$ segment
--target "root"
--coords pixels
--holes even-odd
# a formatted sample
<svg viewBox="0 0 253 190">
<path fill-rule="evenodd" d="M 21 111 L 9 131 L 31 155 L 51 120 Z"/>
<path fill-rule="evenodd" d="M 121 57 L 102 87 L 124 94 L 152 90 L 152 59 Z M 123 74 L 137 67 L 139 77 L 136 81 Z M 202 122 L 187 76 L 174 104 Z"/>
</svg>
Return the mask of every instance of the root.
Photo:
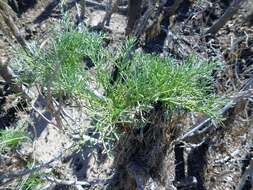
<svg viewBox="0 0 253 190">
<path fill-rule="evenodd" d="M 175 126 L 164 117 L 165 109 L 159 104 L 148 114 L 150 119 L 152 118 L 152 122 L 148 123 L 144 128 L 138 128 L 121 138 L 117 146 L 115 155 L 114 164 L 114 168 L 116 168 L 116 171 L 114 175 L 110 180 L 107 187 L 108 190 L 113 189 L 113 190 L 118 189 L 125 190 L 134 189 L 144 189 L 149 179 L 155 180 L 157 182 L 161 184 L 165 184 L 165 182 L 160 180 L 161 176 L 160 172 L 163 166 L 162 164 L 165 157 L 168 149 L 172 140 L 174 139 L 173 135 L 177 136 L 178 131 L 175 130 Z M 170 136 L 165 135 L 169 134 Z"/>
</svg>

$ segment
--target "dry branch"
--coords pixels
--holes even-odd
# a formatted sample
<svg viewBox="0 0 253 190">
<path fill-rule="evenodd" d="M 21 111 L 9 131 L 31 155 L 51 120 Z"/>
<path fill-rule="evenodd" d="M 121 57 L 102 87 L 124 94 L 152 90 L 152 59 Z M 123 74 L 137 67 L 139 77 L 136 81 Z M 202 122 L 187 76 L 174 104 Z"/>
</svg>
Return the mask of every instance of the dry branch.
<svg viewBox="0 0 253 190">
<path fill-rule="evenodd" d="M 40 115 L 41 117 L 42 118 L 47 122 L 52 125 L 55 126 L 58 131 L 58 125 L 54 123 L 45 117 L 34 105 L 32 105 L 32 109 Z"/>
<path fill-rule="evenodd" d="M 17 27 L 14 23 L 13 19 L 9 16 L 8 16 L 5 14 L 4 13 L 1 9 L 0 12 L 0 13 L 6 24 L 9 28 L 11 32 L 16 39 L 19 44 L 25 49 L 26 49 L 27 45 L 26 47 L 26 43 L 23 37 L 19 31 Z"/>
<path fill-rule="evenodd" d="M 183 1 L 184 0 L 179 0 L 175 1 L 173 5 L 167 8 L 166 7 L 165 14 L 168 18 L 169 17 L 175 14 L 180 5 Z"/>
<path fill-rule="evenodd" d="M 148 27 L 148 22 L 153 15 L 157 15 L 153 17 L 159 17 L 157 16 L 161 13 L 157 13 L 159 12 L 159 9 L 155 7 L 155 5 L 151 3 L 150 3 L 148 8 L 145 12 L 143 16 L 141 17 L 136 25 L 136 26 L 133 31 L 133 35 L 137 37 L 140 37 L 141 33 L 142 35 Z"/>
<path fill-rule="evenodd" d="M 27 48 L 26 43 L 18 28 L 15 24 L 12 18 L 12 16 L 15 17 L 15 15 L 9 6 L 5 2 L 1 1 L 0 2 L 0 19 L 2 19 L 0 23 L 2 23 L 4 22 L 8 27 L 13 36 L 15 37 L 17 41 L 22 47 L 26 52 L 27 50 Z M 13 71 L 8 67 L 7 62 L 5 64 L 0 58 L 0 76 L 2 76 L 5 81 L 11 85 L 12 90 L 16 93 L 20 93 L 24 99 L 29 100 L 31 100 L 31 98 L 25 91 L 23 86 L 15 83 L 15 77 Z M 2 26 L 0 26 L 0 28 L 5 28 Z"/>
<path fill-rule="evenodd" d="M 126 35 L 129 35 L 132 31 L 136 23 L 137 20 L 138 22 L 138 19 L 141 15 L 142 4 L 142 0 L 140 0 L 137 2 L 134 0 L 129 0 L 128 3 L 128 20 L 126 30 Z"/>
<path fill-rule="evenodd" d="M 242 190 L 246 189 L 244 187 L 247 181 L 248 181 L 252 184 L 250 185 L 253 185 L 253 160 L 251 160 L 249 166 L 246 170 L 241 178 L 241 179 L 238 186 L 237 186 L 236 190 Z"/>
<path fill-rule="evenodd" d="M 175 14 L 180 5 L 183 1 L 183 0 L 174 1 L 174 2 L 171 6 L 167 7 L 165 7 L 165 5 L 167 1 L 161 1 L 157 7 L 155 3 L 154 4 L 154 0 L 150 0 L 149 6 L 145 13 L 144 14 L 139 20 L 133 32 L 134 36 L 138 37 L 144 33 L 147 29 L 154 25 L 154 23 L 159 22 L 161 21 L 160 16 L 160 14 L 164 11 L 163 15 L 164 14 L 167 17 L 169 17 Z M 149 22 L 151 18 L 153 22 L 149 23 Z"/>
<path fill-rule="evenodd" d="M 81 17 L 83 20 L 85 16 L 86 6 L 86 2 L 85 1 L 87 0 L 80 0 L 81 13 Z"/>
<path fill-rule="evenodd" d="M 179 137 L 178 141 L 192 142 L 191 143 L 198 141 L 196 142 L 201 142 L 208 132 L 209 132 L 214 128 L 215 124 L 211 118 L 207 118 L 202 122 L 189 131 L 180 138 Z M 236 104 L 243 99 L 252 97 L 253 95 L 253 90 L 252 85 L 253 81 L 253 77 L 249 79 L 248 79 L 241 89 L 220 111 L 221 114 L 224 114 L 229 110 L 234 107 L 235 103 Z"/>
<path fill-rule="evenodd" d="M 15 13 L 14 15 L 12 10 L 11 12 L 11 9 L 7 4 L 2 1 L 0 1 L 0 15 L 3 17 L 1 17 L 10 30 L 13 35 L 21 46 L 25 49 L 27 48 L 26 43 L 18 28 L 15 24 L 12 18 L 12 16 L 15 17 Z"/>
<path fill-rule="evenodd" d="M 0 58 L 0 76 L 2 76 L 5 81 L 10 84 L 11 87 L 14 92 L 18 94 L 22 94 L 20 95 L 25 99 L 30 101 L 31 99 L 31 97 L 27 94 L 22 85 L 19 85 L 15 83 L 15 76 L 13 72 L 9 66 L 8 68 L 7 61 L 5 64 Z"/>
<path fill-rule="evenodd" d="M 222 16 L 219 20 L 212 25 L 210 29 L 207 30 L 206 34 L 216 34 L 219 30 L 221 28 L 237 13 L 240 8 L 241 4 L 246 0 L 234 0 L 232 3 Z"/>
<path fill-rule="evenodd" d="M 106 10 L 106 6 L 107 7 L 105 4 L 96 2 L 92 0 L 85 0 L 86 2 L 86 6 L 90 6 L 100 8 L 98 9 Z"/>
<path fill-rule="evenodd" d="M 112 14 L 116 12 L 117 12 L 119 3 L 120 3 L 120 0 L 116 0 L 113 4 L 112 1 L 112 0 L 109 2 L 108 9 L 109 10 L 107 10 L 105 15 L 101 24 L 102 24 L 102 26 L 106 25 L 108 26 L 110 22 Z"/>
<path fill-rule="evenodd" d="M 127 8 L 126 7 L 116 6 L 113 5 L 111 6 L 115 8 L 113 8 L 108 10 L 108 5 L 102 4 L 104 3 L 100 3 L 90 0 L 85 0 L 85 7 L 88 6 L 97 7 L 97 8 L 102 10 L 106 10 L 107 12 L 103 20 L 104 23 L 113 13 L 118 12 L 122 14 L 126 14 L 127 10 Z M 116 2 L 117 6 L 119 3 L 120 2 Z M 81 5 L 81 2 L 80 3 Z M 82 10 L 81 11 L 82 13 Z"/>
<path fill-rule="evenodd" d="M 60 184 L 64 185 L 73 186 L 81 185 L 82 186 L 89 187 L 92 185 L 89 182 L 85 181 L 69 180 L 64 180 L 55 178 L 55 177 L 46 176 L 42 178 L 48 181 L 56 184 Z"/>
<path fill-rule="evenodd" d="M 249 189 L 248 185 L 249 186 L 250 186 L 252 190 L 253 186 L 253 151 L 253 128 L 252 126 L 249 132 L 249 137 L 248 137 L 250 142 L 249 143 L 249 147 L 250 149 L 245 158 L 247 158 L 248 155 L 249 157 L 249 161 L 248 166 L 242 169 L 243 173 L 241 177 L 241 179 L 236 189 L 237 190 L 242 190 Z M 247 189 L 246 187 L 247 185 Z"/>
<path fill-rule="evenodd" d="M 12 9 L 7 3 L 2 0 L 0 2 L 0 10 L 7 11 L 4 13 L 8 13 L 8 15 L 14 16 L 15 14 L 15 13 Z"/>
<path fill-rule="evenodd" d="M 24 176 L 28 174 L 30 174 L 38 171 L 46 167 L 49 167 L 50 165 L 51 164 L 62 157 L 63 153 L 67 151 L 68 150 L 74 146 L 71 146 L 63 150 L 58 153 L 51 159 L 50 160 L 38 165 L 37 165 L 30 169 L 24 169 L 16 172 L 4 173 L 0 175 L 0 182 L 1 182 L 5 179 L 13 179 Z"/>
</svg>

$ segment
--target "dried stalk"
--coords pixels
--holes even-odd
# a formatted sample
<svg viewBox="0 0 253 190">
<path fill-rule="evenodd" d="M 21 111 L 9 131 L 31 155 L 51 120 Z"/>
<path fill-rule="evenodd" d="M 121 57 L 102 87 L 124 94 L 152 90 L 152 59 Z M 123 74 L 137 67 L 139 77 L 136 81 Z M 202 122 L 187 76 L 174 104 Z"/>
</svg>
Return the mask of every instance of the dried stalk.
<svg viewBox="0 0 253 190">
<path fill-rule="evenodd" d="M 110 22 L 112 14 L 118 11 L 118 6 L 120 2 L 120 0 L 116 0 L 115 2 L 112 2 L 112 0 L 110 0 L 108 6 L 108 8 L 101 24 L 103 28 L 104 25 L 108 26 Z"/>
<path fill-rule="evenodd" d="M 64 185 L 73 186 L 81 185 L 82 186 L 89 187 L 92 185 L 89 182 L 85 181 L 69 180 L 64 180 L 55 178 L 55 177 L 46 176 L 42 179 L 44 179 L 48 181 L 56 184 L 60 184 Z"/>
<path fill-rule="evenodd" d="M 139 37 L 146 31 L 151 27 L 158 22 L 159 25 L 161 20 L 162 20 L 160 15 L 163 14 L 167 17 L 169 17 L 175 14 L 178 8 L 183 1 L 183 0 L 174 1 L 174 3 L 169 7 L 164 7 L 167 1 L 161 1 L 157 7 L 156 5 L 156 1 L 154 0 L 149 0 L 149 6 L 145 13 L 144 14 L 139 20 L 137 24 L 135 29 L 133 31 L 133 35 L 137 37 Z M 149 21 L 152 20 L 152 21 L 150 24 Z"/>
<path fill-rule="evenodd" d="M 17 42 L 21 45 L 24 50 L 27 51 L 27 48 L 26 43 L 18 28 L 15 24 L 12 18 L 12 16 L 15 17 L 15 14 L 11 9 L 5 2 L 1 1 L 0 2 L 0 17 L 1 21 L 0 23 L 5 23 L 8 27 L 12 35 L 16 38 Z M 29 100 L 30 102 L 31 98 L 25 91 L 23 86 L 15 83 L 15 77 L 13 71 L 8 67 L 7 62 L 5 63 L 2 62 L 2 60 L 0 60 L 0 74 L 4 79 L 7 82 L 11 85 L 11 87 L 15 93 L 20 93 L 24 99 Z M 5 30 L 3 25 L 1 25 L 0 28 L 2 28 L 5 33 L 11 37 L 7 31 Z"/>
<path fill-rule="evenodd" d="M 108 10 L 108 5 L 102 4 L 104 3 L 99 3 L 95 1 L 91 0 L 85 0 L 86 7 L 87 6 L 91 6 L 98 9 L 103 10 Z M 120 13 L 125 15 L 127 12 L 127 7 L 118 7 L 117 11 Z"/>
<path fill-rule="evenodd" d="M 249 165 L 245 169 L 242 176 L 241 177 L 240 181 L 236 189 L 237 190 L 243 190 L 248 189 L 244 186 L 251 184 L 251 190 L 253 187 L 253 159 L 252 155 L 253 147 L 253 127 L 251 127 L 249 131 L 249 135 L 248 137 L 250 141 L 249 143 L 249 147 L 250 149 L 248 153 L 246 154 L 250 156 L 249 160 L 250 158 Z"/>
<path fill-rule="evenodd" d="M 246 189 L 244 187 L 247 181 L 248 181 L 252 184 L 250 185 L 253 185 L 253 160 L 251 160 L 249 165 L 248 167 L 241 178 L 241 179 L 238 186 L 237 186 L 236 190 L 242 190 Z"/>
<path fill-rule="evenodd" d="M 54 126 L 57 127 L 59 126 L 57 125 L 45 117 L 34 105 L 32 105 L 32 109 L 40 115 L 45 121 Z M 57 129 L 59 128 L 55 128 Z"/>
<path fill-rule="evenodd" d="M 141 16 L 142 0 L 137 1 L 137 2 L 134 0 L 129 0 L 128 3 L 128 20 L 126 30 L 126 35 L 129 35 L 132 31 L 140 16 Z"/>
<path fill-rule="evenodd" d="M 210 29 L 207 30 L 205 34 L 216 34 L 219 30 L 221 28 L 236 14 L 237 14 L 238 10 L 240 9 L 241 5 L 245 0 L 234 0 L 230 6 L 225 12 L 219 20 L 212 25 Z"/>
<path fill-rule="evenodd" d="M 77 17 L 77 26 L 81 26 L 80 25 L 84 19 L 85 15 L 85 9 L 86 3 L 85 5 L 85 0 L 80 0 L 80 1 L 79 5 L 76 1 L 75 5 L 76 3 Z M 79 29 L 81 29 L 80 27 Z"/>
<path fill-rule="evenodd" d="M 9 8 L 8 8 L 1 6 L 1 2 L 0 5 L 0 13 L 2 17 L 3 20 L 10 30 L 12 34 L 16 39 L 21 46 L 26 50 L 27 48 L 25 40 L 21 34 L 18 28 L 15 24 L 13 20 L 8 11 L 9 11 Z"/>
<path fill-rule="evenodd" d="M 48 93 L 47 98 L 47 105 L 48 111 L 52 114 L 56 121 L 57 125 L 57 126 L 59 129 L 63 129 L 63 125 L 60 113 L 61 109 L 61 105 L 62 106 L 60 102 L 60 106 L 59 104 L 58 109 L 56 110 L 54 105 L 53 102 L 53 98 L 52 94 L 51 87 L 48 87 L 47 89 Z"/>
<path fill-rule="evenodd" d="M 63 125 L 60 113 L 61 113 L 62 99 L 62 92 L 60 92 L 60 102 L 58 106 L 58 110 L 56 110 L 53 100 L 52 90 L 51 89 L 53 84 L 53 80 L 55 76 L 54 74 L 59 72 L 60 67 L 60 63 L 59 63 L 55 66 L 54 71 L 54 73 L 50 76 L 48 85 L 47 86 L 47 94 L 48 92 L 46 99 L 48 111 L 50 112 L 55 119 L 58 127 L 59 129 L 63 129 Z"/>
<path fill-rule="evenodd" d="M 25 91 L 23 86 L 21 85 L 16 84 L 15 81 L 15 77 L 12 70 L 8 67 L 7 63 L 3 63 L 1 59 L 0 60 L 0 76 L 2 76 L 5 81 L 10 84 L 13 91 L 18 94 L 22 94 L 20 95 L 25 99 L 29 101 L 31 100 L 31 98 L 26 91 Z"/>
<path fill-rule="evenodd" d="M 148 8 L 144 14 L 140 19 L 136 25 L 136 26 L 133 31 L 133 35 L 137 37 L 138 37 L 142 34 L 143 34 L 145 30 L 147 27 L 149 19 L 155 14 L 157 9 L 156 8 L 153 4 L 150 4 Z"/>
<path fill-rule="evenodd" d="M 81 19 L 84 19 L 86 10 L 86 4 L 85 0 L 80 0 L 80 5 L 81 9 L 80 13 Z"/>
<path fill-rule="evenodd" d="M 12 9 L 7 3 L 2 0 L 0 2 L 0 10 L 6 11 L 4 12 L 9 14 L 7 15 L 14 16 L 15 16 L 15 13 Z"/>
<path fill-rule="evenodd" d="M 208 118 L 196 126 L 185 134 L 180 138 L 179 137 L 178 141 L 182 141 L 189 142 L 193 143 L 197 141 L 202 141 L 199 139 L 203 139 L 204 136 L 214 127 L 214 123 L 212 119 L 210 118 Z M 234 107 L 234 105 L 243 99 L 248 98 L 253 96 L 253 90 L 251 86 L 253 81 L 252 80 L 253 78 L 252 78 L 248 80 L 243 87 L 240 92 L 237 93 L 236 96 L 231 99 L 232 100 L 220 110 L 221 114 L 223 114 L 227 112 L 229 110 Z"/>
<path fill-rule="evenodd" d="M 58 153 L 51 159 L 50 160 L 38 165 L 33 167 L 34 168 L 29 169 L 25 169 L 15 172 L 5 173 L 0 175 L 0 182 L 5 179 L 13 179 L 24 176 L 28 174 L 30 174 L 40 170 L 46 167 L 49 167 L 50 165 L 51 164 L 62 157 L 63 153 L 67 151 L 68 150 L 74 146 L 71 146 L 63 150 L 59 153 Z"/>
</svg>

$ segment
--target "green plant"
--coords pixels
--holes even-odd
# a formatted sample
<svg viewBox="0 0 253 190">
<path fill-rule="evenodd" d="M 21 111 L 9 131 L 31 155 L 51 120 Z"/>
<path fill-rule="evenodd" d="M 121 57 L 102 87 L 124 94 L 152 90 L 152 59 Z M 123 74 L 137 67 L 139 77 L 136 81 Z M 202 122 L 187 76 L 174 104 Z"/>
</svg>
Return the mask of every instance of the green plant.
<svg viewBox="0 0 253 190">
<path fill-rule="evenodd" d="M 100 132 L 103 140 L 108 140 L 117 139 L 120 134 L 117 129 L 129 124 L 132 128 L 141 126 L 140 121 L 144 123 L 148 121 L 143 115 L 153 108 L 154 105 L 159 102 L 163 104 L 169 112 L 183 111 L 198 112 L 205 114 L 210 117 L 217 120 L 221 120 L 220 110 L 226 102 L 226 98 L 217 96 L 214 91 L 212 72 L 219 67 L 218 63 L 214 61 L 204 61 L 193 55 L 181 63 L 170 57 L 162 58 L 159 55 L 147 54 L 139 52 L 132 53 L 132 59 L 128 59 L 134 42 L 131 38 L 117 54 L 116 58 L 111 59 L 117 66 L 119 73 L 119 77 L 112 85 L 110 82 L 110 75 L 106 69 L 108 66 L 98 66 L 95 80 L 98 87 L 102 88 L 105 92 L 105 96 L 99 96 L 91 91 L 85 98 L 89 100 L 90 113 L 97 122 L 97 128 Z"/>
<path fill-rule="evenodd" d="M 15 148 L 22 142 L 29 139 L 29 137 L 27 133 L 22 125 L 18 125 L 14 128 L 8 128 L 0 130 L 0 152 Z"/>
<path fill-rule="evenodd" d="M 44 46 L 34 43 L 30 43 L 28 46 L 29 52 L 21 49 L 14 50 L 16 55 L 12 62 L 12 68 L 19 76 L 18 82 L 25 84 L 29 87 L 36 85 L 40 87 L 44 93 L 47 103 L 48 109 L 52 114 L 56 121 L 59 128 L 63 128 L 61 117 L 59 112 L 63 103 L 63 97 L 74 98 L 74 99 L 80 95 L 85 93 L 87 86 L 87 66 L 103 59 L 101 52 L 103 49 L 103 43 L 104 35 L 98 33 L 90 32 L 86 29 L 79 31 L 73 27 L 65 16 L 65 20 L 61 26 L 55 31 L 54 31 L 52 36 L 48 38 Z M 61 100 L 58 107 L 55 106 L 53 96 L 57 97 Z"/>
<path fill-rule="evenodd" d="M 28 177 L 19 184 L 19 189 L 22 190 L 31 190 L 38 189 L 38 187 L 42 185 L 44 182 L 44 180 L 40 177 L 44 174 L 42 174 L 39 172 L 31 174 Z"/>
<path fill-rule="evenodd" d="M 183 62 L 179 62 L 171 57 L 162 58 L 158 55 L 148 54 L 133 51 L 134 39 L 128 39 L 124 45 L 116 50 L 103 47 L 103 43 L 104 35 L 88 31 L 87 29 L 81 31 L 65 25 L 50 41 L 45 48 L 40 48 L 37 44 L 31 54 L 20 53 L 15 61 L 22 69 L 18 72 L 23 79 L 31 84 L 38 84 L 44 88 L 49 89 L 48 86 L 52 89 L 54 95 L 59 95 L 66 94 L 70 97 L 74 97 L 82 100 L 85 104 L 85 110 L 95 122 L 101 138 L 105 142 L 110 142 L 121 135 L 116 127 L 127 125 L 131 127 L 139 127 L 140 119 L 143 124 L 148 121 L 143 115 L 153 108 L 154 105 L 159 102 L 166 107 L 169 112 L 182 111 L 200 112 L 214 119 L 220 120 L 220 115 L 219 110 L 226 103 L 225 99 L 216 95 L 213 89 L 213 82 L 212 71 L 219 67 L 216 61 L 203 61 L 196 56 L 191 56 Z M 111 75 L 110 68 L 115 64 L 118 69 L 118 78 L 111 84 Z M 96 66 L 92 71 L 87 70 L 82 60 L 89 60 Z"/>
<path fill-rule="evenodd" d="M 97 62 L 103 41 L 103 35 L 96 33 L 92 33 L 87 30 L 79 32 L 76 30 L 71 28 L 58 33 L 56 37 L 50 38 L 46 48 L 40 48 L 38 44 L 31 44 L 29 49 L 33 50 L 31 54 L 27 54 L 21 50 L 16 51 L 17 58 L 12 65 L 16 72 L 20 74 L 21 82 L 31 85 L 38 84 L 43 87 L 47 87 L 50 86 L 55 94 L 60 94 L 61 90 L 67 95 L 71 95 L 71 96 L 82 93 L 85 89 L 86 71 L 85 61 Z"/>
</svg>

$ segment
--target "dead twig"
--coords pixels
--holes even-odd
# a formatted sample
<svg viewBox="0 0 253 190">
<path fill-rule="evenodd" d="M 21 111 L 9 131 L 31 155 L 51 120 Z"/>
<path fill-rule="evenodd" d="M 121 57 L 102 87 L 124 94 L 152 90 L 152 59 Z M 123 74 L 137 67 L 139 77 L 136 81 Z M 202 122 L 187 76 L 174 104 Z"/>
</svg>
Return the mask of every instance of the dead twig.
<svg viewBox="0 0 253 190">
<path fill-rule="evenodd" d="M 107 10 L 106 11 L 108 10 L 108 5 L 102 4 L 104 3 L 99 3 L 92 0 L 85 0 L 85 7 L 90 6 L 103 10 Z M 117 8 L 115 12 L 117 12 L 124 15 L 127 13 L 127 7 L 120 7 L 122 6 L 118 7 Z M 113 12 L 111 13 L 109 14 L 111 14 L 115 13 Z M 81 5 L 81 2 L 80 3 Z"/>
<path fill-rule="evenodd" d="M 246 157 L 249 156 L 249 161 L 248 166 L 243 166 L 246 168 L 242 168 L 243 175 L 242 173 L 242 175 L 239 183 L 236 189 L 236 190 L 240 190 L 249 189 L 251 187 L 252 190 L 253 186 L 253 153 L 252 155 L 253 147 L 253 128 L 251 127 L 249 131 L 249 135 L 248 137 L 250 141 L 249 144 L 249 148 L 250 148 L 249 152 L 248 152 Z M 247 185 L 247 189 L 246 187 Z"/>
<path fill-rule="evenodd" d="M 253 183 L 253 160 L 251 160 L 250 163 L 249 167 L 248 167 L 241 178 L 240 182 L 236 189 L 237 190 L 243 190 L 246 183 L 248 180 L 251 184 L 252 187 Z"/>
<path fill-rule="evenodd" d="M 21 46 L 26 50 L 27 49 L 26 42 L 18 28 L 15 24 L 12 18 L 12 16 L 15 17 L 15 15 L 11 9 L 8 4 L 7 4 L 2 1 L 0 1 L 0 13 L 1 17 L 3 20 L 10 30 L 12 34 L 16 39 Z"/>
<path fill-rule="evenodd" d="M 165 5 L 167 1 L 164 0 L 158 3 L 160 4 L 157 6 L 155 1 L 154 0 L 150 0 L 149 2 L 149 6 L 148 8 L 144 14 L 139 20 L 133 33 L 135 37 L 140 37 L 148 28 L 152 27 L 155 23 L 160 22 L 157 24 L 160 24 L 161 20 L 162 20 L 160 15 L 163 14 L 167 17 L 169 17 L 175 14 L 178 8 L 183 1 L 183 0 L 174 1 L 174 2 L 171 6 L 167 7 L 165 7 Z M 152 20 L 151 22 L 149 21 Z M 152 18 L 154 19 L 151 19 Z"/>
<path fill-rule="evenodd" d="M 5 1 L 1 0 L 0 3 L 0 10 L 5 11 L 7 11 L 4 13 L 7 13 L 12 16 L 16 15 L 15 14 L 15 13 L 12 9 Z"/>
<path fill-rule="evenodd" d="M 80 185 L 85 187 L 89 187 L 92 185 L 89 182 L 85 181 L 69 180 L 64 180 L 55 178 L 55 177 L 54 177 L 47 176 L 43 177 L 43 179 L 48 181 L 52 183 L 66 185 L 71 186 L 75 186 Z"/>
<path fill-rule="evenodd" d="M 95 1 L 91 0 L 85 0 L 86 2 L 86 6 L 88 6 L 97 7 L 97 8 L 102 10 L 106 10 L 107 5 L 103 4 L 104 3 L 99 3 Z"/>
<path fill-rule="evenodd" d="M 142 9 L 141 11 L 142 7 L 142 1 L 144 0 L 140 0 L 136 2 L 135 0 L 129 0 L 128 3 L 128 18 L 126 30 L 126 35 L 130 35 L 139 18 L 141 15 Z"/>
<path fill-rule="evenodd" d="M 32 105 L 32 109 L 38 113 L 42 118 L 50 124 L 56 127 L 57 130 L 58 128 L 58 126 L 54 123 L 45 117 L 34 105 Z"/>
<path fill-rule="evenodd" d="M 57 111 L 53 103 L 53 98 L 52 91 L 50 87 L 47 88 L 48 92 L 47 101 L 47 105 L 48 111 L 52 114 L 56 121 L 57 125 L 57 126 L 59 129 L 63 129 L 63 125 L 60 114 L 61 106 L 63 105 L 59 104 Z"/>
<path fill-rule="evenodd" d="M 13 91 L 18 94 L 21 94 L 22 97 L 27 100 L 30 101 L 31 99 L 30 95 L 28 95 L 28 94 L 24 88 L 24 86 L 16 84 L 15 81 L 15 76 L 13 72 L 9 66 L 8 65 L 6 60 L 6 63 L 2 63 L 4 62 L 0 59 L 0 76 L 2 76 L 5 81 L 10 84 Z"/>
<path fill-rule="evenodd" d="M 101 24 L 103 28 L 105 26 L 103 25 L 109 26 L 109 25 L 111 18 L 112 14 L 118 11 L 118 6 L 120 2 L 120 0 L 116 0 L 115 2 L 112 2 L 112 0 L 110 0 L 109 3 L 106 13 Z"/>
<path fill-rule="evenodd" d="M 54 75 L 53 73 L 50 77 L 49 81 L 50 81 L 47 86 L 47 94 L 48 92 L 46 99 L 48 112 L 49 111 L 55 119 L 58 127 L 59 129 L 63 129 L 63 124 L 61 118 L 60 112 L 61 110 L 62 102 L 59 103 L 58 109 L 56 109 L 53 100 L 52 87 L 53 83 Z M 54 73 L 58 73 L 60 68 L 60 63 L 56 64 L 54 69 Z M 62 100 L 62 92 L 60 92 L 60 100 Z"/>
<path fill-rule="evenodd" d="M 178 141 L 192 142 L 199 141 L 199 139 L 202 139 L 205 135 L 205 134 L 211 130 L 215 124 L 211 118 L 207 118 L 202 122 L 189 131 L 180 138 L 179 137 Z M 249 79 L 238 93 L 220 110 L 220 113 L 223 114 L 227 112 L 229 110 L 237 103 L 243 99 L 245 98 L 249 98 L 253 95 L 253 91 L 252 87 L 253 77 Z"/>
<path fill-rule="evenodd" d="M 85 17 L 85 9 L 86 5 L 85 0 L 80 0 L 80 3 L 75 2 L 77 3 L 75 3 L 77 12 L 76 20 L 77 19 L 76 23 L 80 31 L 81 28 L 80 25 L 83 21 Z"/>
<path fill-rule="evenodd" d="M 238 10 L 240 9 L 241 5 L 245 0 L 233 0 L 232 4 L 229 7 L 217 22 L 216 22 L 207 30 L 205 34 L 216 34 L 219 30 L 221 28 L 236 14 L 237 14 Z"/>
<path fill-rule="evenodd" d="M 63 106 L 61 106 L 60 114 L 61 114 L 63 118 L 66 116 L 68 118 L 74 123 L 76 123 L 76 122 L 70 114 L 65 110 Z M 53 101 L 56 106 L 59 107 L 60 104 L 59 104 L 55 98 L 53 98 Z M 61 99 L 62 101 L 62 98 Z"/>
<path fill-rule="evenodd" d="M 58 153 L 51 159 L 50 160 L 43 163 L 35 166 L 29 169 L 25 169 L 15 172 L 6 173 L 2 173 L 0 176 L 0 182 L 4 180 L 5 179 L 13 179 L 24 176 L 28 174 L 30 174 L 38 171 L 42 169 L 43 168 L 51 166 L 49 165 L 51 164 L 62 157 L 63 153 L 65 153 L 65 152 L 73 147 L 73 145 L 71 145 L 71 146 L 63 150 Z"/>
<path fill-rule="evenodd" d="M 15 24 L 12 18 L 12 16 L 15 17 L 15 15 L 11 9 L 8 4 L 7 5 L 4 1 L 0 1 L 0 18 L 1 22 L 0 23 L 5 23 L 8 27 L 11 33 L 16 39 L 17 41 L 26 52 L 29 53 L 29 51 L 27 48 L 26 42 L 18 28 Z M 25 92 L 24 86 L 16 84 L 15 81 L 15 77 L 13 72 L 9 66 L 8 67 L 7 60 L 5 64 L 0 58 L 0 76 L 2 76 L 6 82 L 8 82 L 15 93 L 20 93 L 24 99 L 28 100 L 29 102 L 31 99 L 31 98 L 26 91 Z M 0 28 L 4 28 L 1 24 Z M 12 36 L 9 37 L 12 38 Z"/>
<path fill-rule="evenodd" d="M 136 25 L 136 26 L 133 31 L 133 35 L 137 37 L 140 37 L 141 33 L 142 35 L 146 29 L 147 27 L 148 29 L 148 22 L 152 16 L 153 15 L 157 15 L 158 17 L 158 9 L 154 4 L 150 3 L 148 8 L 144 14 L 139 20 Z"/>
<path fill-rule="evenodd" d="M 81 9 L 80 13 L 81 19 L 84 19 L 85 18 L 86 6 L 86 0 L 80 0 L 80 7 Z"/>
</svg>

